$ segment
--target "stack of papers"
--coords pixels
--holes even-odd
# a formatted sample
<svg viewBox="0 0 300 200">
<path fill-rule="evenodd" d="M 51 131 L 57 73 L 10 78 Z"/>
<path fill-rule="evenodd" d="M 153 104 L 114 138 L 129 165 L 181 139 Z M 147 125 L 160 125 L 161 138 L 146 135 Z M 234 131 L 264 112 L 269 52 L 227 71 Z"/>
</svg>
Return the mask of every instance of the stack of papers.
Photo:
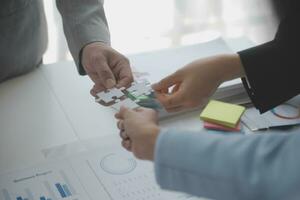
<svg viewBox="0 0 300 200">
<path fill-rule="evenodd" d="M 141 54 L 133 55 L 129 55 L 130 62 L 134 72 L 139 78 L 144 78 L 148 80 L 152 83 L 155 83 L 178 70 L 194 60 L 216 55 L 223 54 L 227 54 L 234 53 L 233 51 L 226 43 L 221 37 L 212 41 L 204 43 L 192 45 L 188 45 L 176 48 L 155 51 Z M 228 81 L 220 85 L 220 86 L 212 98 L 214 99 L 232 103 L 237 104 L 245 104 L 251 102 L 247 94 L 240 79 L 233 79 L 235 80 Z"/>
<path fill-rule="evenodd" d="M 222 38 L 217 39 L 209 42 L 198 44 L 192 45 L 188 45 L 176 48 L 155 51 L 141 54 L 133 55 L 128 56 L 136 79 L 147 79 L 151 83 L 155 83 L 178 70 L 194 60 L 216 55 L 223 54 L 234 53 Z M 220 86 L 212 97 L 214 99 L 236 104 L 246 104 L 250 102 L 250 100 L 246 92 L 240 79 L 233 79 L 235 80 L 228 81 L 220 85 Z M 160 119 L 166 118 L 194 110 L 199 110 L 202 108 L 195 108 L 195 109 L 174 113 L 169 113 L 162 109 L 160 110 L 159 115 Z"/>
</svg>

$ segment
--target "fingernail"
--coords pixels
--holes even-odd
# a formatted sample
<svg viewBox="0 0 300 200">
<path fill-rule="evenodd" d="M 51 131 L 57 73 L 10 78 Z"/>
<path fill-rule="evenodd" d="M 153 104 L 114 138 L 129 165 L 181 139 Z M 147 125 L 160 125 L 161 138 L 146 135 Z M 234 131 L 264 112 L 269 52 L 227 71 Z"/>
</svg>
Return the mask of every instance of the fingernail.
<svg viewBox="0 0 300 200">
<path fill-rule="evenodd" d="M 107 88 L 111 88 L 115 86 L 116 82 L 112 79 L 107 79 L 106 82 L 106 86 Z"/>
</svg>

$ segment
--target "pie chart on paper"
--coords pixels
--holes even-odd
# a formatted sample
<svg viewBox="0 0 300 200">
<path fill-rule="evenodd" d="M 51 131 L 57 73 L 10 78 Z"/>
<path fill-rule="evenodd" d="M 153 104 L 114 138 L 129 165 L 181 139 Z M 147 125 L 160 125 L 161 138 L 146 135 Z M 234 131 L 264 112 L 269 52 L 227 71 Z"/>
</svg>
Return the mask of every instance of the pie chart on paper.
<svg viewBox="0 0 300 200">
<path fill-rule="evenodd" d="M 122 175 L 127 174 L 134 170 L 136 168 L 137 164 L 134 158 L 123 156 L 125 155 L 121 155 L 112 153 L 113 154 L 109 154 L 102 158 L 102 159 L 100 162 L 100 167 L 106 172 L 113 175 Z"/>
</svg>

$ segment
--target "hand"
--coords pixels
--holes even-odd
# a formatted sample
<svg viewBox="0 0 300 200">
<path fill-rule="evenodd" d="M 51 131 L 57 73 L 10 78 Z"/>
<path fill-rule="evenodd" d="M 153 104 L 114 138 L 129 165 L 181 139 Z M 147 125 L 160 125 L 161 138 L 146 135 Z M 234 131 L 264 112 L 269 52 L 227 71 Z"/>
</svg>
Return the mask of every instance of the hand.
<svg viewBox="0 0 300 200">
<path fill-rule="evenodd" d="M 159 133 L 158 121 L 157 112 L 151 109 L 140 108 L 133 110 L 128 109 L 124 107 L 122 107 L 119 112 L 114 116 L 119 120 L 117 125 L 120 130 L 120 135 L 122 139 L 122 146 L 129 151 L 133 152 L 133 153 L 138 159 L 153 160 L 154 158 L 154 151 L 155 147 L 156 139 Z"/>
<path fill-rule="evenodd" d="M 156 92 L 156 96 L 168 112 L 177 112 L 182 110 L 199 106 L 205 106 L 211 96 L 222 82 L 239 77 L 243 75 L 242 65 L 240 61 L 239 57 L 236 53 L 235 55 L 221 55 L 197 60 L 189 64 L 157 83 L 153 85 L 153 88 Z"/>
<path fill-rule="evenodd" d="M 107 89 L 109 89 L 115 86 L 118 88 L 124 87 L 128 87 L 133 80 L 133 78 L 130 66 L 128 59 L 113 49 L 109 46 L 101 42 L 93 42 L 93 43 L 86 45 L 83 50 L 82 57 L 82 63 L 84 68 L 86 72 L 95 84 L 90 92 L 94 97 L 97 93 Z"/>
</svg>

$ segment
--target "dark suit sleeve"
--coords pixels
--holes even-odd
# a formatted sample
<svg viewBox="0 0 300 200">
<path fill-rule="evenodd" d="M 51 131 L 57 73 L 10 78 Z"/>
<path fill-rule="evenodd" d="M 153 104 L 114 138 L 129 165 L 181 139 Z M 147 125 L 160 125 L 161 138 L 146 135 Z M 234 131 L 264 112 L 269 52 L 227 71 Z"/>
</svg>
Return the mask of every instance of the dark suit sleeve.
<svg viewBox="0 0 300 200">
<path fill-rule="evenodd" d="M 284 102 L 300 93 L 300 45 L 300 11 L 299 0 L 289 1 L 289 4 L 285 18 L 281 22 L 274 40 L 256 47 L 239 52 L 240 57 L 246 74 L 246 78 L 241 79 L 253 103 L 261 112 L 265 112 L 270 109 Z"/>
</svg>

